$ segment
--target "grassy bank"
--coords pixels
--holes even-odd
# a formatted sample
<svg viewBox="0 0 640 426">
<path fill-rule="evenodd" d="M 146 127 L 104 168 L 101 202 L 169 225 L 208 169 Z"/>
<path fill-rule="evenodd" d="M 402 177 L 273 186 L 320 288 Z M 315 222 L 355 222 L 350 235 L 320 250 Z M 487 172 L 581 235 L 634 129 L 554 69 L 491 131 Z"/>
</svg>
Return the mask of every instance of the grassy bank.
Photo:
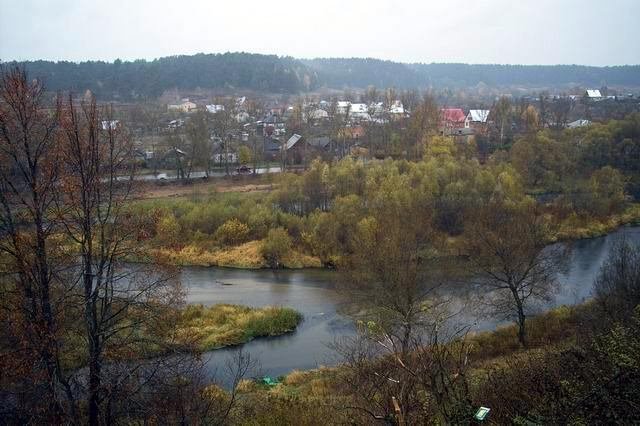
<svg viewBox="0 0 640 426">
<path fill-rule="evenodd" d="M 191 305 L 185 308 L 178 322 L 177 333 L 179 339 L 195 340 L 199 350 L 206 351 L 244 343 L 258 337 L 277 336 L 294 331 L 302 319 L 302 315 L 293 309 L 282 307 L 272 307 L 254 308 L 238 305 L 220 304 L 208 307 L 200 305 Z"/>
<path fill-rule="evenodd" d="M 591 217 L 581 217 L 575 214 L 570 215 L 568 218 L 561 222 L 557 238 L 559 240 L 573 240 L 589 238 L 593 238 L 605 235 L 624 225 L 636 225 L 640 224 L 640 204 L 634 203 L 629 206 L 621 213 L 612 215 L 608 217 L 600 219 Z"/>
<path fill-rule="evenodd" d="M 179 249 L 162 248 L 156 251 L 172 264 L 183 266 L 210 266 L 250 269 L 268 268 L 268 265 L 261 252 L 263 241 L 251 241 L 237 246 L 224 248 L 209 248 L 193 244 L 187 245 Z M 321 268 L 322 264 L 318 258 L 304 253 L 293 248 L 282 258 L 281 267 L 292 269 L 309 268 Z"/>
</svg>

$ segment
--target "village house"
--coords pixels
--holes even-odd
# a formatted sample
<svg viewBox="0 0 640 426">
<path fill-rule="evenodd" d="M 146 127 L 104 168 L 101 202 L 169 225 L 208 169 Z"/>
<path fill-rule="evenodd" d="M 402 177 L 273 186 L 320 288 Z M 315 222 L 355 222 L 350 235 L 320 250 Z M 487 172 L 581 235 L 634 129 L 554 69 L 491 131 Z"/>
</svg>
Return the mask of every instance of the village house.
<svg viewBox="0 0 640 426">
<path fill-rule="evenodd" d="M 187 98 L 188 99 L 183 99 L 181 103 L 175 104 L 169 104 L 167 107 L 169 111 L 177 111 L 181 112 L 188 113 L 197 109 L 197 105 L 193 102 L 192 102 Z"/>
<path fill-rule="evenodd" d="M 221 167 L 228 163 L 229 164 L 234 164 L 237 162 L 238 156 L 237 152 L 235 150 L 229 149 L 228 152 L 222 139 L 218 137 L 213 137 L 213 144 L 211 154 L 211 159 L 216 165 Z"/>
<path fill-rule="evenodd" d="M 336 109 L 339 114 L 345 114 L 349 111 L 351 104 L 351 103 L 347 101 L 338 101 L 336 105 Z"/>
<path fill-rule="evenodd" d="M 403 105 L 401 101 L 397 100 L 390 106 L 389 111 L 389 113 L 394 116 L 404 116 L 406 112 Z"/>
<path fill-rule="evenodd" d="M 282 144 L 280 140 L 276 138 L 273 138 L 269 136 L 265 136 L 263 140 L 263 161 L 274 161 L 279 160 L 282 148 Z"/>
<path fill-rule="evenodd" d="M 171 130 L 174 130 L 183 126 L 184 126 L 184 120 L 180 119 L 176 119 L 178 120 L 172 120 L 168 123 L 167 128 Z"/>
<path fill-rule="evenodd" d="M 120 121 L 118 120 L 103 120 L 101 123 L 102 130 L 114 130 L 120 127 Z"/>
<path fill-rule="evenodd" d="M 328 112 L 322 109 L 318 108 L 317 108 L 308 113 L 308 119 L 306 116 L 305 119 L 317 120 L 316 121 L 320 120 L 324 120 L 329 118 Z"/>
<path fill-rule="evenodd" d="M 218 112 L 224 111 L 225 109 L 224 105 L 218 104 L 209 104 L 205 106 L 207 111 L 210 113 L 214 114 Z"/>
<path fill-rule="evenodd" d="M 332 144 L 332 139 L 328 136 L 320 136 L 308 139 L 308 145 L 311 151 L 314 156 L 320 156 L 326 160 L 331 158 L 334 153 L 331 148 L 334 147 L 334 152 L 337 144 Z"/>
<path fill-rule="evenodd" d="M 461 108 L 443 108 L 440 112 L 440 129 L 443 135 L 449 135 L 456 134 L 459 129 L 465 128 L 466 115 Z"/>
<path fill-rule="evenodd" d="M 478 132 L 484 132 L 486 129 L 488 123 L 488 119 L 490 114 L 490 110 L 471 109 L 465 118 L 464 128 L 468 129 L 472 129 Z"/>
<path fill-rule="evenodd" d="M 283 148 L 285 152 L 285 155 L 287 164 L 303 164 L 308 150 L 308 145 L 305 138 L 298 134 L 293 134 L 289 139 Z"/>
<path fill-rule="evenodd" d="M 587 89 L 585 93 L 585 95 L 588 99 L 596 101 L 599 100 L 603 99 L 603 97 L 599 89 Z"/>
<path fill-rule="evenodd" d="M 573 129 L 588 126 L 592 123 L 591 122 L 590 120 L 583 119 L 579 119 L 574 121 L 567 124 L 566 127 L 570 129 Z"/>
<path fill-rule="evenodd" d="M 368 112 L 368 108 L 366 104 L 362 103 L 351 103 L 349 110 L 349 118 L 352 120 L 362 120 L 366 121 L 370 120 L 370 116 Z"/>
<path fill-rule="evenodd" d="M 235 118 L 238 123 L 243 123 L 247 122 L 250 118 L 250 115 L 246 112 L 242 111 L 235 115 Z"/>
</svg>

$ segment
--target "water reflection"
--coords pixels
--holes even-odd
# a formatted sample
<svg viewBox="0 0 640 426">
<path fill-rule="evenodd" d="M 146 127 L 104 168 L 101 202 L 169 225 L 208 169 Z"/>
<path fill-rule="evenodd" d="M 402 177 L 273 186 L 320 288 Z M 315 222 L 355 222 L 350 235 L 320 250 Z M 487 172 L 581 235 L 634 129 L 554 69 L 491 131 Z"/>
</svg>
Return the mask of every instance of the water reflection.
<svg viewBox="0 0 640 426">
<path fill-rule="evenodd" d="M 218 268 L 190 267 L 182 272 L 182 281 L 189 289 L 188 302 L 205 304 L 230 303 L 252 306 L 279 305 L 291 307 L 304 314 L 304 320 L 294 333 L 276 338 L 254 340 L 244 345 L 244 350 L 260 360 L 263 373 L 271 375 L 282 375 L 294 369 L 308 369 L 335 363 L 335 353 L 326 346 L 339 337 L 352 335 L 355 330 L 352 322 L 343 312 L 343 307 L 349 303 L 335 288 L 336 272 L 324 270 L 271 271 L 267 270 L 250 271 Z M 640 227 L 620 229 L 604 237 L 573 242 L 568 256 L 566 269 L 559 277 L 560 286 L 551 303 L 541 308 L 547 309 L 553 306 L 578 303 L 591 296 L 593 280 L 615 240 L 623 237 L 632 242 L 640 244 Z M 468 291 L 457 285 L 444 290 L 452 299 L 452 306 L 461 313 L 457 321 L 472 324 L 476 330 L 493 329 L 499 322 L 492 318 L 481 316 L 476 308 L 466 305 Z M 229 348 L 205 354 L 211 369 L 239 348 Z"/>
</svg>

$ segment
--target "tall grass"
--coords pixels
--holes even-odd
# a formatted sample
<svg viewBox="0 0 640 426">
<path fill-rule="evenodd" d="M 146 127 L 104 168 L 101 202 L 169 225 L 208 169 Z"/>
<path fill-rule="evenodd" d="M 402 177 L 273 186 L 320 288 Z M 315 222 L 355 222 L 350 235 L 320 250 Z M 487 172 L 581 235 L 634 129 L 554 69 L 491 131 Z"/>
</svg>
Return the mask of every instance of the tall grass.
<svg viewBox="0 0 640 426">
<path fill-rule="evenodd" d="M 200 305 L 190 305 L 183 311 L 178 327 L 178 332 L 184 339 L 196 339 L 198 348 L 203 351 L 244 343 L 257 337 L 276 336 L 293 331 L 302 320 L 302 315 L 291 308 L 270 306 L 261 308 L 254 308 L 238 305 L 220 304 L 208 307 Z"/>
</svg>

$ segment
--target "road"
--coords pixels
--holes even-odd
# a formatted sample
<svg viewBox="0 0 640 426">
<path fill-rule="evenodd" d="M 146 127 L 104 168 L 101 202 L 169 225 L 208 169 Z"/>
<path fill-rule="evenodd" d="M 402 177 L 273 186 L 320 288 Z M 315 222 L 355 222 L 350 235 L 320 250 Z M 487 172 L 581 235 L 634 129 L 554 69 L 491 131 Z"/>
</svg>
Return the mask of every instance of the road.
<svg viewBox="0 0 640 426">
<path fill-rule="evenodd" d="M 133 179 L 143 181 L 154 181 L 177 180 L 177 175 L 165 173 L 159 173 L 157 174 L 146 174 L 136 175 Z M 267 168 L 256 168 L 256 174 L 277 173 L 281 172 L 281 167 L 271 167 Z M 205 171 L 195 171 L 190 174 L 190 179 L 201 179 L 206 177 Z M 207 175 L 212 178 L 221 177 L 226 177 L 226 172 L 211 172 Z M 130 178 L 127 176 L 119 176 L 117 180 L 124 181 Z M 234 169 L 230 169 L 232 175 L 239 175 Z M 249 175 L 252 173 L 243 173 L 243 175 Z"/>
</svg>

